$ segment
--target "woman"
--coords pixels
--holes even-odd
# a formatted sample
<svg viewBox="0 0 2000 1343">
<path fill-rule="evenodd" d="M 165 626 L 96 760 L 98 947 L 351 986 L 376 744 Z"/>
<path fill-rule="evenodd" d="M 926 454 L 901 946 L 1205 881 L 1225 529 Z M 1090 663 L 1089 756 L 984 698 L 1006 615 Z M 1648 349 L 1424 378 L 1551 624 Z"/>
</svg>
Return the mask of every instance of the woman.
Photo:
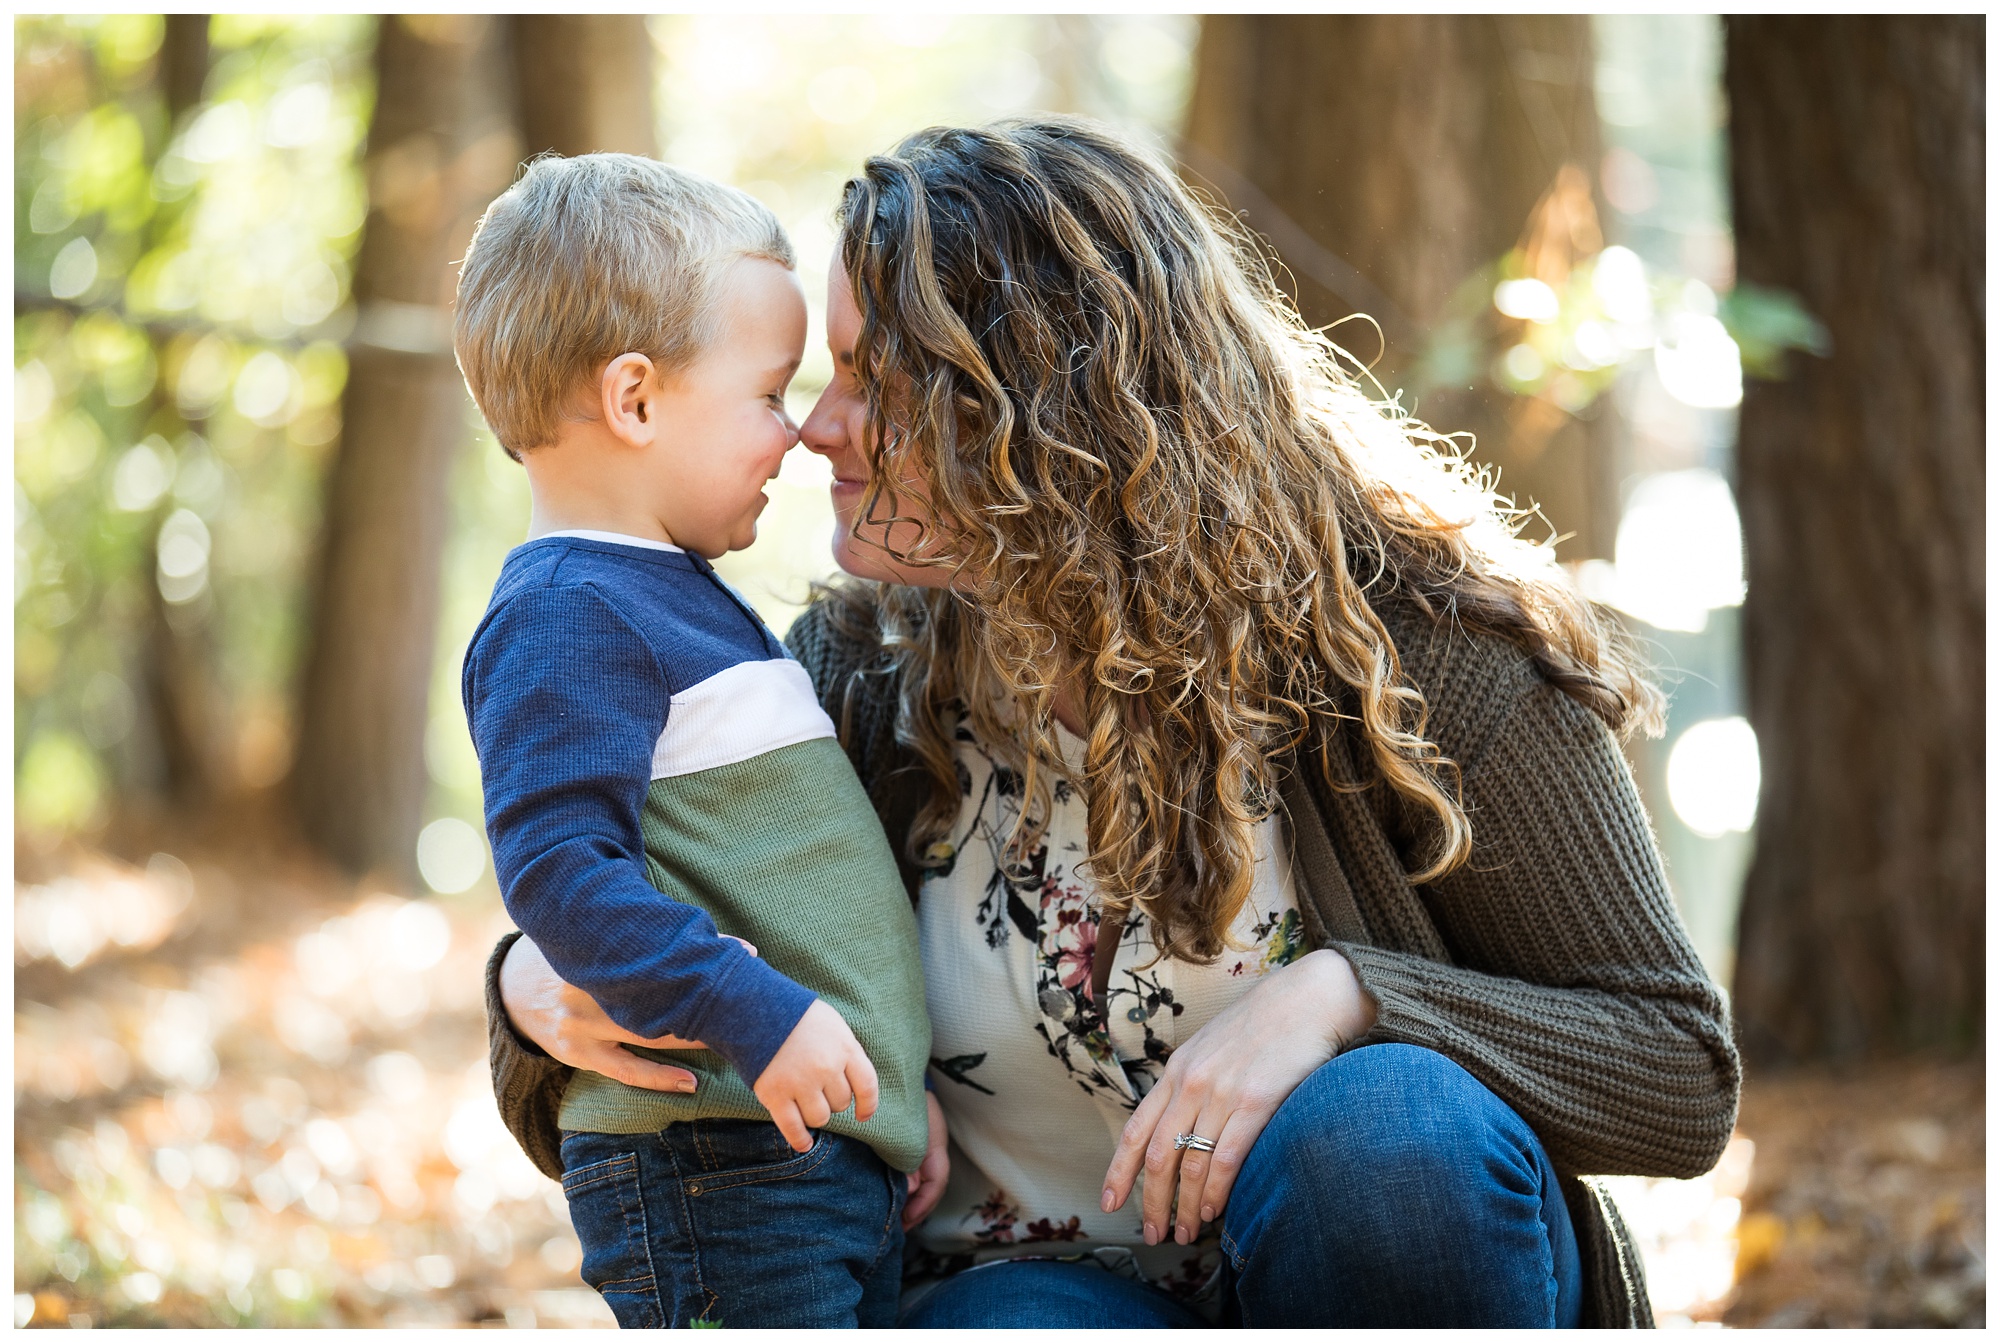
<svg viewBox="0 0 2000 1343">
<path fill-rule="evenodd" d="M 837 373 L 801 435 L 833 464 L 839 564 L 858 579 L 821 596 L 790 635 L 906 863 L 922 929 L 937 1092 L 953 1138 L 950 1183 L 922 1180 L 907 1324 L 1629 1324 L 1649 1321 L 1636 1250 L 1587 1173 L 1691 1176 L 1712 1166 L 1732 1129 L 1739 1075 L 1722 1001 L 1685 939 L 1614 731 L 1656 720 L 1659 700 L 1613 635 L 1432 435 L 1366 394 L 1276 289 L 1253 241 L 1197 202 L 1168 169 L 1099 126 L 1055 118 L 916 134 L 848 184 L 828 316 Z M 557 1141 L 551 1116 L 572 1063 L 663 1086 L 672 1071 L 616 1049 L 623 1035 L 522 943 L 501 945 L 488 980 L 495 1076 L 508 1124 L 547 1170 Z"/>
</svg>

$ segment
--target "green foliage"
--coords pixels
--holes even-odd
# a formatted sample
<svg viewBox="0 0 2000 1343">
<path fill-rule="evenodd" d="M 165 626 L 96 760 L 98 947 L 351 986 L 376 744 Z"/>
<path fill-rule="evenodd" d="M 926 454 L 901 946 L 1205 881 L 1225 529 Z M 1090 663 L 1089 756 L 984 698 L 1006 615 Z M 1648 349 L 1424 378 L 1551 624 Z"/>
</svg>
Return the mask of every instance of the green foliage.
<svg viewBox="0 0 2000 1343">
<path fill-rule="evenodd" d="M 1739 282 L 1720 302 L 1717 314 L 1739 347 L 1745 373 L 1759 378 L 1776 379 L 1784 377 L 1786 352 L 1796 350 L 1822 357 L 1832 354 L 1831 338 L 1822 324 L 1806 310 L 1796 296 L 1788 291 Z"/>
<path fill-rule="evenodd" d="M 1635 360 L 1659 358 L 1658 351 L 1703 338 L 1748 377 L 1783 379 L 1786 352 L 1796 350 L 1824 357 L 1832 347 L 1823 326 L 1787 291 L 1740 283 L 1720 298 L 1701 281 L 1672 273 L 1648 272 L 1631 250 L 1614 246 L 1581 261 L 1558 286 L 1526 276 L 1521 251 L 1513 251 L 1464 280 L 1426 341 L 1412 378 L 1418 393 L 1441 387 L 1471 387 L 1481 376 L 1510 396 L 1545 398 L 1571 414 L 1583 413 Z M 1722 399 L 1694 404 L 1730 404 Z"/>
<path fill-rule="evenodd" d="M 152 585 L 165 596 L 167 621 L 194 658 L 198 685 L 216 714 L 208 749 L 227 782 L 247 728 L 281 714 L 297 645 L 302 567 L 316 524 L 322 455 L 337 434 L 349 268 L 366 202 L 356 159 L 370 105 L 367 58 L 372 19 L 217 18 L 211 26 L 212 61 L 202 105 L 171 127 L 159 80 L 161 17 L 26 17 L 16 20 L 16 774 L 25 825 L 62 830 L 100 813 L 85 791 L 146 786 L 158 769 L 147 688 L 158 676 Z M 270 763 L 250 761 L 251 781 L 264 781 Z M 31 777 L 53 801 L 30 800 Z"/>
<path fill-rule="evenodd" d="M 59 830 L 73 828 L 89 821 L 102 801 L 103 786 L 97 757 L 81 739 L 61 730 L 39 734 L 21 764 L 17 782 L 17 807 L 23 822 L 31 827 Z"/>
</svg>

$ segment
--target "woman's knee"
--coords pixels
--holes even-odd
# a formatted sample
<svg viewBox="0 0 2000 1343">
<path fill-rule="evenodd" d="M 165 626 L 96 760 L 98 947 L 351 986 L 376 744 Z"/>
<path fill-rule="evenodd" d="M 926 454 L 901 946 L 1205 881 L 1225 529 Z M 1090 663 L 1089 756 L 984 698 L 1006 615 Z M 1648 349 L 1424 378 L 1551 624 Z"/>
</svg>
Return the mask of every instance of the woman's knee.
<svg viewBox="0 0 2000 1343">
<path fill-rule="evenodd" d="M 1307 1078 L 1279 1110 L 1250 1155 L 1275 1158 L 1292 1168 L 1294 1178 L 1312 1179 L 1331 1170 L 1376 1179 L 1453 1160 L 1496 1143 L 1517 1153 L 1534 1141 L 1532 1132 L 1514 1111 L 1461 1067 L 1433 1050 L 1388 1043 L 1340 1054 Z"/>
<path fill-rule="evenodd" d="M 1224 1216 L 1224 1246 L 1238 1272 L 1246 1322 L 1472 1322 L 1545 1323 L 1561 1318 L 1558 1283 L 1574 1294 L 1576 1274 L 1573 1239 L 1552 1168 L 1533 1133 L 1513 1110 L 1458 1065 L 1431 1050 L 1381 1044 L 1342 1055 L 1318 1070 L 1297 1088 L 1253 1147 Z M 1295 1282 L 1317 1282 L 1318 1290 L 1299 1296 Z"/>
<path fill-rule="evenodd" d="M 1458 1065 L 1433 1050 L 1389 1043 L 1339 1055 L 1306 1079 L 1280 1108 L 1249 1154 L 1231 1199 L 1230 1229 L 1254 1239 L 1253 1221 L 1286 1220 L 1314 1223 L 1358 1237 L 1378 1235 L 1387 1223 L 1402 1223 L 1418 1207 L 1428 1216 L 1450 1216 L 1458 1204 L 1494 1197 L 1540 1198 L 1544 1177 L 1532 1132 L 1513 1110 Z"/>
</svg>

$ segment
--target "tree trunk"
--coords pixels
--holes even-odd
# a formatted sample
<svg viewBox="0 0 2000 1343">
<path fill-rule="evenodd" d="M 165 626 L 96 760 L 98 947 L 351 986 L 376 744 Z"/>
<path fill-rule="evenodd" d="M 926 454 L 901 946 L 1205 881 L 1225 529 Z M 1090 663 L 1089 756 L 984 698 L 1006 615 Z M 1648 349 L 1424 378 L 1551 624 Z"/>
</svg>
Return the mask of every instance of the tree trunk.
<svg viewBox="0 0 2000 1343">
<path fill-rule="evenodd" d="M 138 650 L 140 722 L 152 748 L 141 752 L 148 787 L 170 805 L 183 810 L 194 810 L 211 799 L 217 783 L 216 700 L 213 635 L 205 596 L 195 608 L 172 614 L 158 586 L 157 531 L 173 510 L 170 496 L 153 517 L 154 542 L 146 548 L 138 581 L 145 585 L 146 629 Z M 156 78 L 166 115 L 154 162 L 201 102 L 210 63 L 209 14 L 169 14 L 157 60 Z M 182 421 L 163 382 L 156 382 L 149 403 L 148 427 L 171 437 Z M 185 206 L 158 206 L 143 243 L 148 250 L 177 223 Z M 155 336 L 153 353 L 164 367 L 165 341 Z"/>
<path fill-rule="evenodd" d="M 172 125 L 177 126 L 183 114 L 200 103 L 210 63 L 209 25 L 211 16 L 205 14 L 166 14 L 164 18 L 164 29 L 159 61 L 161 87 Z"/>
<path fill-rule="evenodd" d="M 1204 18 L 1184 151 L 1188 167 L 1270 240 L 1299 283 L 1300 308 L 1315 325 L 1364 311 L 1381 323 L 1388 347 L 1377 372 L 1390 392 L 1406 386 L 1425 334 L 1440 322 L 1463 282 L 1519 242 L 1534 210 L 1569 163 L 1593 178 L 1600 151 L 1593 87 L 1593 51 L 1588 16 L 1214 15 Z M 1527 420 L 1476 372 L 1429 392 L 1416 412 L 1440 432 L 1474 431 L 1480 459 L 1502 468 L 1502 492 L 1539 501 L 1556 527 L 1576 535 L 1560 551 L 1565 559 L 1609 555 L 1615 521 L 1614 477 L 1603 459 L 1606 436 L 1548 407 Z M 1373 332 L 1350 322 L 1333 337 L 1366 361 L 1377 352 Z"/>
<path fill-rule="evenodd" d="M 1979 1039 L 1983 1017 L 1984 942 L 1984 18 L 1962 17 L 1732 17 L 1725 21 L 1737 263 L 1743 281 L 1793 290 L 1831 333 L 1830 358 L 1794 360 L 1787 381 L 1750 384 L 1742 406 L 1738 460 L 1749 586 L 1743 614 L 1749 709 L 1763 760 L 1756 852 L 1742 906 L 1734 1002 L 1747 1048 L 1766 1057 L 1797 1059 Z"/>
<path fill-rule="evenodd" d="M 446 490 L 450 466 L 466 436 L 470 406 L 451 352 L 449 309 L 455 270 L 479 213 L 507 183 L 518 160 L 504 23 L 481 15 L 385 16 L 378 37 L 376 106 L 366 159 L 371 202 L 354 284 L 358 315 L 342 409 L 343 434 L 328 480 L 310 647 L 304 669 L 294 795 L 304 833 L 349 870 L 410 874 L 426 786 L 423 750 L 439 607 L 440 571 L 448 521 Z"/>
<path fill-rule="evenodd" d="M 527 157 L 550 151 L 566 156 L 605 151 L 650 155 L 657 153 L 653 97 L 654 51 L 643 14 L 598 15 L 519 14 L 511 17 L 523 148 Z"/>
</svg>

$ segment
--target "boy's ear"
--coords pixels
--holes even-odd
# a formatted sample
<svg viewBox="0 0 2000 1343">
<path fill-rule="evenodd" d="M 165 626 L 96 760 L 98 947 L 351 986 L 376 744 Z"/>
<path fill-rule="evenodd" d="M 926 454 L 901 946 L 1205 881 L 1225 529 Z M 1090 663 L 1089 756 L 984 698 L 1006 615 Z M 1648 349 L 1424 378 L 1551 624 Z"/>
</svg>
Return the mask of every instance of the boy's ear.
<svg viewBox="0 0 2000 1343">
<path fill-rule="evenodd" d="M 615 437 L 633 447 L 649 447 L 657 436 L 659 420 L 658 387 L 653 362 L 643 354 L 629 352 L 613 358 L 607 365 L 600 379 L 600 409 L 606 425 Z"/>
</svg>

